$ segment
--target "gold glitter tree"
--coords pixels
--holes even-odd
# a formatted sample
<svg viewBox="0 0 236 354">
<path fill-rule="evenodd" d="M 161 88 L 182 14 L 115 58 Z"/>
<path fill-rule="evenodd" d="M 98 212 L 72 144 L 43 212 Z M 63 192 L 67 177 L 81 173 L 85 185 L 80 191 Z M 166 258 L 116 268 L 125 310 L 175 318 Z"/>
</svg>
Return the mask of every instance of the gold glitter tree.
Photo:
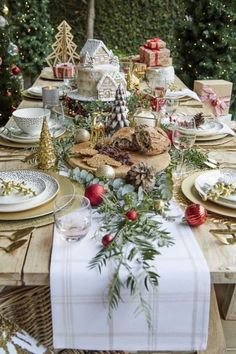
<svg viewBox="0 0 236 354">
<path fill-rule="evenodd" d="M 47 120 L 45 117 L 44 120 L 40 137 L 39 147 L 37 156 L 38 166 L 39 169 L 48 170 L 54 167 L 55 165 L 56 160 L 56 156 L 54 150 L 52 138 L 50 134 L 48 125 Z"/>
</svg>

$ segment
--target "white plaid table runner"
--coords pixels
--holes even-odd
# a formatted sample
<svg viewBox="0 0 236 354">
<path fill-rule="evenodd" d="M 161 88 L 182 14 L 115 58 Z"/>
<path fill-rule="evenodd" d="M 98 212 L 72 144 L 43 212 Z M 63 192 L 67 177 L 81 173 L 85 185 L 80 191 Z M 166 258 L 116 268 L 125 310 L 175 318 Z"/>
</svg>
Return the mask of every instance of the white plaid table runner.
<svg viewBox="0 0 236 354">
<path fill-rule="evenodd" d="M 210 274 L 205 260 L 190 228 L 180 222 L 164 222 L 164 227 L 173 235 L 175 242 L 174 246 L 160 249 L 162 255 L 157 257 L 156 261 L 157 271 L 160 276 L 158 289 L 153 292 L 149 291 L 147 300 L 151 306 L 152 318 L 152 326 L 149 330 L 143 314 L 135 317 L 134 313 L 139 301 L 135 301 L 127 293 L 123 294 L 124 302 L 119 304 L 118 309 L 114 311 L 110 320 L 108 318 L 106 291 L 109 283 L 110 270 L 109 266 L 100 274 L 95 270 L 88 270 L 88 263 L 98 250 L 98 246 L 92 237 L 96 227 L 95 220 L 89 234 L 79 242 L 71 244 L 61 240 L 55 229 L 51 265 L 51 294 L 54 348 L 61 348 L 100 350 L 125 350 L 129 351 L 144 350 L 174 350 L 178 351 L 204 350 L 207 344 L 210 294 Z M 175 206 L 175 211 L 179 212 L 179 207 Z"/>
</svg>

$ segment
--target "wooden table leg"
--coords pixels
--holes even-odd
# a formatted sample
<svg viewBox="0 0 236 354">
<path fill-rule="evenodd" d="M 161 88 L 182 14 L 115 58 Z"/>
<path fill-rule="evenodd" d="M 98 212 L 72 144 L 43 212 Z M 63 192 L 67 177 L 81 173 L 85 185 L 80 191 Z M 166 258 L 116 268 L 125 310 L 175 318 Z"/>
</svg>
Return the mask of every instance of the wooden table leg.
<svg viewBox="0 0 236 354">
<path fill-rule="evenodd" d="M 226 353 L 226 346 L 225 339 L 221 322 L 215 291 L 213 286 L 212 285 L 211 292 L 211 298 L 210 311 L 209 326 L 208 345 L 206 350 L 204 351 L 199 351 L 196 353 L 201 354 L 222 354 Z"/>
</svg>

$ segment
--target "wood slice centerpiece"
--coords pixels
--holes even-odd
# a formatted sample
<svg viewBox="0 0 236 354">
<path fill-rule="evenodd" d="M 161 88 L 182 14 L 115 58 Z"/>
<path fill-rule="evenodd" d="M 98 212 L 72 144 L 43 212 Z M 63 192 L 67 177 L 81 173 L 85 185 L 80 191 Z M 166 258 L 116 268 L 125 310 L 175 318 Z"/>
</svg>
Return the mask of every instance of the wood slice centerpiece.
<svg viewBox="0 0 236 354">
<path fill-rule="evenodd" d="M 168 167 L 171 159 L 168 151 L 158 155 L 150 156 L 145 155 L 140 153 L 136 151 L 129 151 L 133 164 L 136 164 L 142 161 L 151 166 L 158 172 L 163 170 Z M 95 172 L 97 168 L 93 168 L 89 166 L 84 162 L 82 157 L 71 157 L 68 162 L 73 167 L 79 167 L 79 168 Z M 124 178 L 132 166 L 123 165 L 119 167 L 114 167 L 116 177 Z M 86 142 L 74 145 L 72 152 L 77 154 L 82 149 L 91 148 L 91 141 Z"/>
</svg>

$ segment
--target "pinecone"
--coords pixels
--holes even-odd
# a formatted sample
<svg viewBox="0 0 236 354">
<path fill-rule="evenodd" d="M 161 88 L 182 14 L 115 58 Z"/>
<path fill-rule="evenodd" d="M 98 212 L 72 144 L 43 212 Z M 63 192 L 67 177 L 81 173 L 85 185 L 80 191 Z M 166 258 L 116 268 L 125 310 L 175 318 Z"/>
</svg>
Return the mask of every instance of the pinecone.
<svg viewBox="0 0 236 354">
<path fill-rule="evenodd" d="M 143 190 L 147 192 L 151 192 L 153 189 L 155 185 L 155 172 L 154 168 L 149 166 L 145 163 L 141 162 L 131 167 L 126 176 L 126 182 L 132 184 L 135 188 L 137 191 L 140 186 L 144 189 Z"/>
<path fill-rule="evenodd" d="M 202 111 L 201 113 L 198 113 L 193 116 L 193 118 L 195 121 L 196 128 L 199 128 L 203 123 L 204 125 L 205 120 L 203 116 L 203 115 Z"/>
</svg>

